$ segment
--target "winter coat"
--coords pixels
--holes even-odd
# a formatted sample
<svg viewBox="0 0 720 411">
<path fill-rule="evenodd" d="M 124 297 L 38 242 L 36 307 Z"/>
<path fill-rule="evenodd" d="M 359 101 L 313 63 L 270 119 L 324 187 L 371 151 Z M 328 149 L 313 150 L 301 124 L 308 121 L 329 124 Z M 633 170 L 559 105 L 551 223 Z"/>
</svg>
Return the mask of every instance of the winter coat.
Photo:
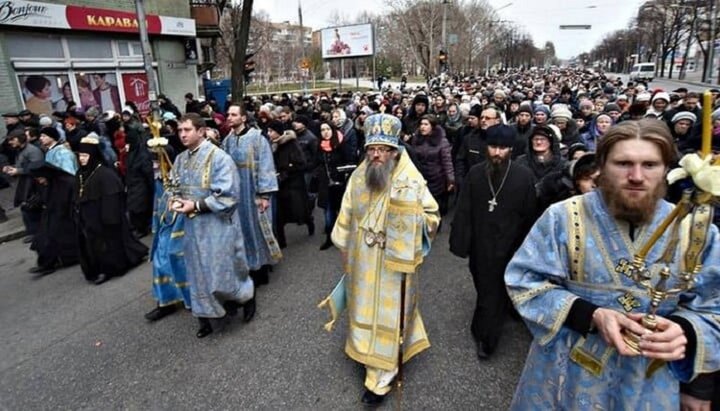
<svg viewBox="0 0 720 411">
<path fill-rule="evenodd" d="M 422 136 L 417 131 L 410 141 L 410 145 L 413 147 L 418 163 L 416 165 L 427 182 L 429 191 L 435 196 L 441 195 L 447 192 L 447 185 L 455 183 L 454 169 L 452 161 L 451 151 L 451 147 L 445 136 L 445 132 L 443 128 L 435 125 L 430 136 Z"/>
<path fill-rule="evenodd" d="M 562 171 L 565 164 L 560 151 L 560 142 L 554 137 L 551 144 L 550 149 L 552 153 L 552 158 L 545 162 L 540 162 L 532 149 L 532 140 L 533 136 L 532 133 L 528 139 L 528 147 L 525 154 L 517 158 L 516 162 L 530 169 L 535 177 L 536 189 L 538 188 L 537 183 L 541 181 L 544 177 L 553 172 Z"/>
<path fill-rule="evenodd" d="M 308 203 L 307 190 L 304 175 L 306 168 L 306 160 L 297 138 L 294 132 L 286 132 L 276 140 L 272 142 L 273 156 L 278 177 L 279 189 L 277 194 L 278 214 L 278 223 L 283 225 L 287 223 L 305 223 L 308 213 L 307 207 Z"/>
<path fill-rule="evenodd" d="M 315 178 L 317 182 L 318 197 L 317 202 L 319 207 L 326 208 L 328 204 L 328 198 L 331 194 L 336 197 L 342 198 L 350 173 L 342 173 L 337 170 L 337 167 L 348 165 L 355 164 L 355 154 L 351 142 L 342 136 L 339 130 L 340 143 L 335 148 L 328 152 L 321 149 L 318 150 L 318 156 L 316 162 Z"/>
</svg>

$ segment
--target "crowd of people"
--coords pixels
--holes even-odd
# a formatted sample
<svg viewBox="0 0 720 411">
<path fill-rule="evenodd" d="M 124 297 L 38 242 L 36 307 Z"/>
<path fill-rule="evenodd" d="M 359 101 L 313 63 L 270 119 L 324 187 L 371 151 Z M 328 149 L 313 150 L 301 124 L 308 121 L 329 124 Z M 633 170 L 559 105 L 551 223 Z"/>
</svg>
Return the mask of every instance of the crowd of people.
<svg viewBox="0 0 720 411">
<path fill-rule="evenodd" d="M 7 130 L 0 159 L 5 178 L 17 178 L 15 206 L 20 207 L 28 236 L 24 239 L 39 256 L 32 272 L 43 275 L 79 262 L 87 280 L 99 285 L 141 263 L 149 253 L 153 266 L 153 291 L 158 306 L 145 316 L 154 322 L 185 306 L 200 320 L 199 339 L 224 326 L 242 308 L 245 322 L 254 318 L 256 287 L 266 284 L 287 245 L 286 224 L 306 225 L 309 237 L 315 235 L 314 207 L 323 208 L 323 238 L 318 249 L 340 248 L 345 269 L 350 329 L 345 350 L 350 357 L 366 366 L 364 404 L 381 403 L 403 363 L 429 346 L 417 303 L 414 277 L 446 215 L 451 215 L 450 252 L 468 260 L 477 296 L 471 328 L 480 360 L 489 358 L 498 347 L 505 315 L 523 318 L 535 337 L 528 364 L 514 401 L 515 409 L 554 409 L 632 404 L 627 409 L 675 403 L 708 405 L 717 385 L 712 374 L 720 367 L 720 279 L 717 228 L 710 228 L 696 299 L 674 300 L 664 306 L 662 327 L 645 344 L 641 362 L 609 361 L 610 355 L 637 357 L 618 342 L 621 328 L 643 333 L 636 312 L 621 313 L 614 294 L 632 292 L 632 279 L 600 275 L 604 265 L 614 272 L 619 256 L 631 261 L 635 249 L 668 210 L 668 202 L 678 202 L 688 183 L 682 180 L 665 189 L 664 175 L 685 154 L 697 153 L 701 147 L 702 111 L 699 94 L 682 89 L 667 91 L 579 69 L 511 70 L 488 77 L 444 74 L 421 87 L 359 92 L 251 96 L 221 108 L 211 99 L 201 102 L 188 92 L 184 113 L 162 94 L 160 98 L 161 138 L 152 138 L 153 119 L 144 118 L 130 102 L 120 112 L 96 110 L 58 112 L 40 117 L 29 111 L 3 114 Z M 712 151 L 716 157 L 720 149 L 720 90 L 712 91 Z M 655 377 L 632 381 L 654 359 L 669 362 Z M 603 376 L 602 387 L 585 392 L 578 388 L 588 377 L 581 370 Z M 636 290 L 632 308 L 646 309 L 650 301 Z M 155 232 L 150 250 L 137 239 Z M 548 369 L 547 380 L 536 372 Z M 614 281 L 615 289 L 599 286 Z"/>
</svg>

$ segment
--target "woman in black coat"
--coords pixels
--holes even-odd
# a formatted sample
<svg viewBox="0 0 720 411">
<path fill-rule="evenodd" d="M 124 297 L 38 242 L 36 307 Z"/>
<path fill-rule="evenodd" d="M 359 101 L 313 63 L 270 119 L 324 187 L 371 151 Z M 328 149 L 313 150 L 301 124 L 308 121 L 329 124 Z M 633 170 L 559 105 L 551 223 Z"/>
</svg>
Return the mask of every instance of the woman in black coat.
<svg viewBox="0 0 720 411">
<path fill-rule="evenodd" d="M 84 138 L 79 145 L 79 155 L 80 169 L 77 175 L 77 184 L 76 201 L 78 237 L 81 268 L 86 279 L 97 284 L 103 283 L 112 277 L 125 274 L 128 270 L 142 262 L 148 253 L 148 248 L 132 235 L 125 213 L 124 188 L 117 173 L 102 164 L 98 139 Z"/>
<path fill-rule="evenodd" d="M 410 145 L 413 149 L 415 155 L 417 167 L 427 182 L 429 190 L 439 205 L 441 215 L 445 215 L 447 211 L 449 193 L 454 190 L 454 171 L 451 152 L 452 148 L 446 138 L 444 129 L 438 125 L 436 118 L 431 115 L 423 115 L 420 120 L 418 128 L 410 141 Z"/>
<path fill-rule="evenodd" d="M 343 134 L 329 121 L 323 121 L 320 126 L 320 140 L 315 178 L 317 182 L 318 200 L 318 207 L 325 209 L 325 227 L 326 239 L 319 249 L 326 250 L 332 246 L 330 235 L 339 212 L 347 181 L 353 169 L 355 155 L 350 144 L 346 144 Z"/>
<path fill-rule="evenodd" d="M 38 185 L 43 191 L 43 206 L 40 223 L 30 248 L 37 253 L 37 265 L 29 271 L 35 274 L 43 275 L 52 273 L 57 268 L 77 264 L 79 254 L 74 215 L 74 195 L 76 188 L 76 177 L 68 172 L 49 163 L 45 163 L 40 167 L 31 170 L 30 174 L 34 177 Z"/>
<path fill-rule="evenodd" d="M 304 175 L 307 163 L 294 131 L 290 130 L 282 131 L 283 127 L 282 123 L 275 121 L 270 123 L 267 133 L 271 143 L 279 187 L 277 195 L 277 239 L 281 248 L 286 248 L 286 241 L 284 227 L 286 223 L 308 224 L 308 195 Z"/>
</svg>

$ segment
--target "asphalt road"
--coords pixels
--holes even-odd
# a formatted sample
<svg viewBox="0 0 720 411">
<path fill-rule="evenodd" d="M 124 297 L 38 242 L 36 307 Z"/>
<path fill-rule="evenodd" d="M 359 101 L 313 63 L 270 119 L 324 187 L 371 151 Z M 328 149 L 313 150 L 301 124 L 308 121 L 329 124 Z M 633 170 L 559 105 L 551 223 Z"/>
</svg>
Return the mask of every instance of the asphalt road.
<svg viewBox="0 0 720 411">
<path fill-rule="evenodd" d="M 122 277 L 99 286 L 86 283 L 77 265 L 39 279 L 26 272 L 34 263 L 34 253 L 18 240 L 0 245 L 0 410 L 84 409 L 177 410 L 204 409 L 273 409 L 314 410 L 361 409 L 363 369 L 343 354 L 346 321 L 341 322 L 331 334 L 322 329 L 328 315 L 315 306 L 336 284 L 340 267 L 338 250 L 318 251 L 322 236 L 308 237 L 304 227 L 287 226 L 288 246 L 284 259 L 271 275 L 271 283 L 258 291 L 258 314 L 250 324 L 235 320 L 229 328 L 199 341 L 194 335 L 198 324 L 188 312 L 181 312 L 156 323 L 147 323 L 142 316 L 155 305 L 150 291 L 151 268 L 148 262 Z M 422 279 L 420 305 L 432 347 L 411 361 L 405 372 L 404 409 L 506 410 L 524 362 L 530 337 L 523 325 L 508 319 L 499 350 L 491 361 L 479 362 L 469 330 L 475 291 L 465 261 L 450 255 L 447 245 L 449 225 L 445 225 L 419 274 Z M 382 409 L 391 409 L 396 405 L 391 395 Z"/>
</svg>

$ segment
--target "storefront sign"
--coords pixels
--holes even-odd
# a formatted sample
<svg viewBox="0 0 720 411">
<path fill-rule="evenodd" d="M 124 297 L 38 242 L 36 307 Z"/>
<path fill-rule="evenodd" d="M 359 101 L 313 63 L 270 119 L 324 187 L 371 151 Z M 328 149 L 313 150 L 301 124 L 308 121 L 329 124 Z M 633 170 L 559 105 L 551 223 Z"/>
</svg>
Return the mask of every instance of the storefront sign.
<svg viewBox="0 0 720 411">
<path fill-rule="evenodd" d="M 149 90 L 147 76 L 145 73 L 123 73 L 122 78 L 123 86 L 126 100 L 134 102 L 136 104 L 141 115 L 146 116 L 150 111 L 150 105 Z"/>
<path fill-rule="evenodd" d="M 135 13 L 113 10 L 67 5 L 69 6 L 19 0 L 0 0 L 0 25 L 7 25 L 41 27 L 110 32 L 138 33 L 138 22 Z M 165 16 L 147 15 L 146 20 L 148 32 L 150 34 L 181 36 L 196 36 L 195 21 L 190 19 Z"/>
</svg>

